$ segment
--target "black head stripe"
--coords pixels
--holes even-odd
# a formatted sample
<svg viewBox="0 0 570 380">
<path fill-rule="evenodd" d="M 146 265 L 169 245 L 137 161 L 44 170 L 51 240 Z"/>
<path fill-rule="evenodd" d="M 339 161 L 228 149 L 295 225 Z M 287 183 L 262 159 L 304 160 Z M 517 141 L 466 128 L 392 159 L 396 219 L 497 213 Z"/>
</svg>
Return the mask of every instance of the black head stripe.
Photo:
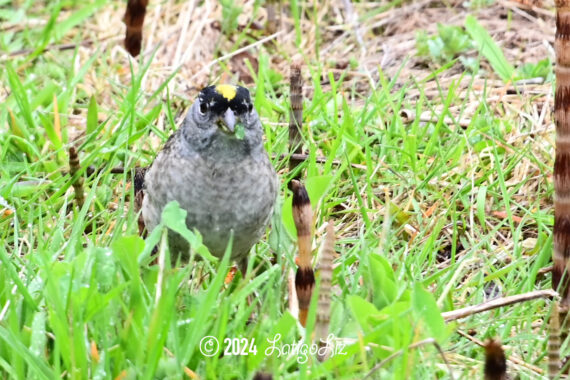
<svg viewBox="0 0 570 380">
<path fill-rule="evenodd" d="M 241 86 L 230 86 L 235 88 L 235 96 L 233 91 L 229 91 L 225 93 L 217 90 L 221 87 L 227 89 L 229 85 L 218 86 L 214 85 L 213 86 L 209 86 L 202 89 L 199 95 L 200 102 L 208 104 L 211 113 L 218 115 L 224 114 L 229 106 L 236 114 L 242 114 L 248 112 L 251 101 L 250 95 L 248 90 Z"/>
</svg>

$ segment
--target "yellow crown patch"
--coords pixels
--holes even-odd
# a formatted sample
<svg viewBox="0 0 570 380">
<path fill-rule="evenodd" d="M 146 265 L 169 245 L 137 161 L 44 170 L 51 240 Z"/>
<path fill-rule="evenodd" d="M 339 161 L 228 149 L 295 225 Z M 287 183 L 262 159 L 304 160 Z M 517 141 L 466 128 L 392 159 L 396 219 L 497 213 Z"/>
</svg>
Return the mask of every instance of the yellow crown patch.
<svg viewBox="0 0 570 380">
<path fill-rule="evenodd" d="M 230 101 L 235 98 L 236 94 L 236 87 L 232 85 L 222 84 L 224 85 L 218 85 L 215 87 L 216 91 L 229 101 Z"/>
</svg>

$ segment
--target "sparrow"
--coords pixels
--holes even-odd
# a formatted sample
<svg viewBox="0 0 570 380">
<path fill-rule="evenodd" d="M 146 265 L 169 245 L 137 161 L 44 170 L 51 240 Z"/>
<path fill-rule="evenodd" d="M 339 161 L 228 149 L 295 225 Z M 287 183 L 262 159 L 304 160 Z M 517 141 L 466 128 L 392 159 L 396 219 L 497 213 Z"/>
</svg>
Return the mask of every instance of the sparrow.
<svg viewBox="0 0 570 380">
<path fill-rule="evenodd" d="M 260 239 L 268 226 L 275 204 L 278 188 L 278 180 L 263 143 L 263 128 L 248 91 L 245 87 L 224 84 L 205 87 L 201 91 L 186 116 L 180 128 L 172 134 L 150 167 L 139 170 L 135 178 L 135 198 L 142 208 L 142 221 L 149 232 L 160 223 L 162 210 L 170 201 L 177 201 L 182 209 L 187 210 L 186 224 L 189 229 L 199 231 L 205 244 L 214 256 L 223 257 L 233 230 L 233 240 L 231 258 L 239 264 L 241 271 L 245 273 L 249 251 Z M 169 230 L 167 243 L 174 263 L 178 257 L 183 261 L 189 258 L 189 244 L 177 233 Z"/>
</svg>

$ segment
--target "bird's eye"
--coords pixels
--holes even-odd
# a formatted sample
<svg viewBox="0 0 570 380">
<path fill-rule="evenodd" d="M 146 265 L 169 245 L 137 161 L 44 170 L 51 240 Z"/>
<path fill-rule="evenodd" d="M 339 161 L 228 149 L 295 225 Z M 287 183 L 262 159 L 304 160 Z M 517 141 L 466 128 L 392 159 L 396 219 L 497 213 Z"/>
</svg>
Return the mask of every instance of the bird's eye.
<svg viewBox="0 0 570 380">
<path fill-rule="evenodd" d="M 253 105 L 250 103 L 248 106 L 248 111 L 250 114 L 253 110 Z"/>
<path fill-rule="evenodd" d="M 207 103 L 203 102 L 204 103 L 200 103 L 199 111 L 201 115 L 203 115 L 208 111 L 208 107 Z"/>
</svg>

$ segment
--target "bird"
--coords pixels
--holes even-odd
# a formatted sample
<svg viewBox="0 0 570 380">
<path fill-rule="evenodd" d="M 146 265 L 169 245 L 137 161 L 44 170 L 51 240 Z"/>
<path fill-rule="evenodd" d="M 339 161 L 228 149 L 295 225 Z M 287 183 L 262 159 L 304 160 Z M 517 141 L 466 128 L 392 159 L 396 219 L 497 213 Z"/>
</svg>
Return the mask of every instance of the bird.
<svg viewBox="0 0 570 380">
<path fill-rule="evenodd" d="M 203 88 L 189 110 L 180 128 L 171 135 L 150 166 L 139 170 L 135 180 L 135 197 L 142 208 L 142 221 L 146 230 L 150 232 L 160 223 L 162 210 L 170 201 L 177 201 L 182 209 L 187 210 L 186 225 L 191 230 L 197 229 L 200 233 L 204 244 L 215 257 L 223 257 L 233 230 L 233 239 L 231 259 L 237 262 L 241 271 L 245 274 L 249 252 L 264 234 L 272 215 L 278 192 L 278 177 L 264 147 L 262 125 L 247 88 L 238 85 L 220 84 Z M 187 261 L 189 256 L 189 245 L 176 231 L 168 230 L 168 246 L 173 260 Z"/>
</svg>

